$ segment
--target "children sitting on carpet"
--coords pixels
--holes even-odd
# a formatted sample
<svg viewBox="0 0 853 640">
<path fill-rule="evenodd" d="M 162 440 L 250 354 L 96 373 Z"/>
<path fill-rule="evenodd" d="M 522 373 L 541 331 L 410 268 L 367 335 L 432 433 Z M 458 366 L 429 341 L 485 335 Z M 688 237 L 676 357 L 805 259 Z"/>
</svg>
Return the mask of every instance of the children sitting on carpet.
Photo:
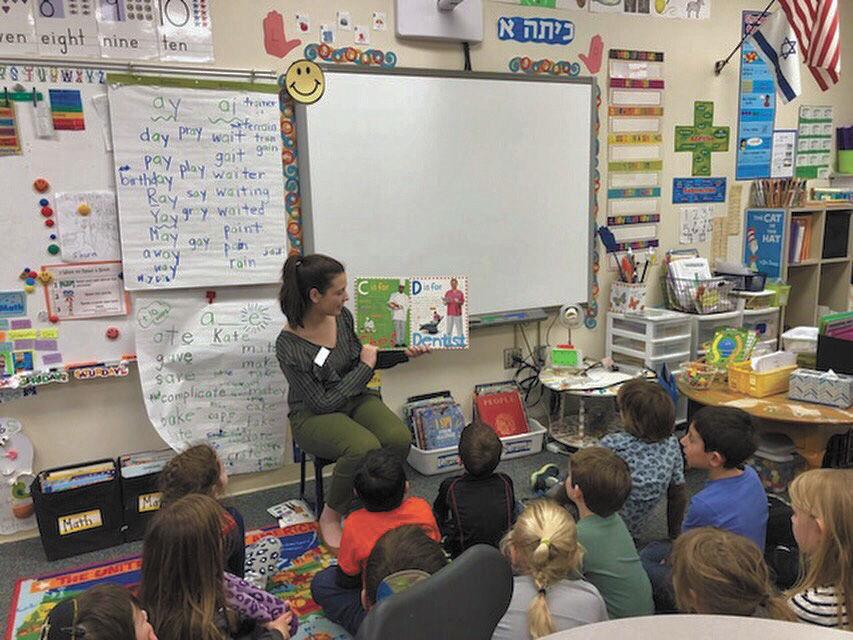
<svg viewBox="0 0 853 640">
<path fill-rule="evenodd" d="M 222 509 L 214 499 L 200 494 L 190 494 L 162 508 L 149 523 L 143 544 L 141 598 L 159 640 L 185 640 L 189 638 L 203 640 L 287 640 L 295 631 L 296 619 L 285 603 L 268 594 L 250 589 L 245 590 L 225 579 L 222 534 Z"/>
<path fill-rule="evenodd" d="M 794 535 L 799 547 L 802 570 L 800 579 L 788 593 L 790 607 L 801 621 L 819 625 L 853 631 L 853 469 L 814 469 L 801 474 L 792 481 L 789 490 L 793 512 L 792 522 Z"/>
<path fill-rule="evenodd" d="M 610 619 L 634 616 L 651 615 L 654 611 L 651 586 L 627 527 L 618 513 L 631 491 L 631 475 L 627 463 L 612 451 L 601 447 L 593 447 L 579 450 L 571 456 L 569 474 L 565 484 L 568 496 L 578 508 L 577 537 L 585 551 L 582 570 L 585 578 L 597 588 L 604 599 Z"/>
<path fill-rule="evenodd" d="M 497 547 L 501 539 L 511 527 L 515 520 L 515 497 L 512 479 L 505 474 L 494 472 L 501 458 L 502 443 L 494 431 L 486 425 L 475 422 L 462 429 L 459 445 L 459 455 L 466 473 L 445 479 L 441 484 L 433 506 L 433 512 L 444 537 L 444 547 L 451 556 L 455 558 L 471 545 L 482 543 Z"/>
<path fill-rule="evenodd" d="M 92 587 L 79 595 L 61 602 L 52 609 L 46 618 L 39 637 L 43 640 L 114 640 L 119 638 L 131 640 L 158 640 L 145 611 L 141 609 L 139 602 L 126 587 L 115 585 L 105 584 Z"/>
<path fill-rule="evenodd" d="M 209 444 L 200 444 L 188 448 L 170 460 L 160 474 L 158 484 L 161 494 L 161 506 L 165 506 L 188 494 L 200 494 L 215 498 L 221 496 L 227 486 L 228 476 L 214 449 Z M 243 517 L 235 507 L 224 507 L 222 532 L 225 542 L 225 571 L 246 580 L 260 589 L 264 588 L 270 573 L 274 571 L 281 552 L 280 540 L 273 537 L 264 537 L 247 549 L 245 545 L 245 527 Z"/>
<path fill-rule="evenodd" d="M 513 528 L 503 539 L 501 548 L 511 563 L 516 574 L 511 602 L 507 611 L 495 629 L 492 640 L 521 640 L 536 639 L 552 633 L 608 619 L 605 603 L 595 586 L 580 578 L 583 550 L 577 540 L 575 524 L 567 510 L 552 500 L 541 499 L 528 502 Z"/>
<path fill-rule="evenodd" d="M 364 571 L 363 587 L 361 591 L 361 602 L 367 612 L 377 603 L 386 597 L 403 590 L 435 573 L 447 565 L 447 559 L 439 543 L 430 538 L 419 525 L 405 525 L 386 532 L 377 541 L 367 560 Z"/>
<path fill-rule="evenodd" d="M 440 542 L 441 536 L 429 505 L 426 501 L 418 497 L 407 496 L 408 486 L 402 462 L 398 454 L 387 448 L 368 451 L 360 462 L 354 478 L 354 491 L 365 507 L 353 512 L 345 519 L 338 557 L 338 565 L 327 568 L 315 575 L 311 585 L 313 600 L 324 609 L 327 618 L 341 625 L 354 636 L 366 614 L 361 602 L 362 574 L 369 556 L 379 538 L 388 531 L 402 525 L 416 525 L 422 527 L 429 537 Z"/>
<path fill-rule="evenodd" d="M 777 592 L 770 579 L 770 573 L 761 551 L 749 539 L 737 534 L 712 527 L 702 527 L 686 532 L 675 541 L 672 554 L 672 577 L 676 605 L 681 612 L 690 613 L 743 616 L 789 620 L 795 619 L 783 597 Z"/>
<path fill-rule="evenodd" d="M 621 385 L 617 395 L 617 401 L 624 430 L 608 434 L 601 439 L 601 446 L 613 451 L 628 463 L 631 473 L 632 489 L 620 513 L 634 540 L 641 539 L 650 513 L 663 498 L 667 499 L 667 533 L 671 540 L 679 534 L 687 500 L 682 454 L 677 440 L 673 434 L 675 423 L 675 408 L 670 397 L 659 383 L 636 378 Z"/>
<path fill-rule="evenodd" d="M 765 542 L 768 513 L 767 497 L 757 473 L 743 462 L 756 450 L 755 436 L 750 415 L 740 409 L 729 407 L 704 407 L 694 415 L 687 433 L 680 441 L 689 467 L 708 470 L 708 479 L 704 488 L 691 499 L 682 528 L 685 532 L 698 527 L 713 526 L 745 536 L 763 551 Z M 670 610 L 674 604 L 672 597 L 671 568 L 667 561 L 672 547 L 671 541 L 657 541 L 649 544 L 639 553 L 651 581 L 658 611 Z"/>
</svg>

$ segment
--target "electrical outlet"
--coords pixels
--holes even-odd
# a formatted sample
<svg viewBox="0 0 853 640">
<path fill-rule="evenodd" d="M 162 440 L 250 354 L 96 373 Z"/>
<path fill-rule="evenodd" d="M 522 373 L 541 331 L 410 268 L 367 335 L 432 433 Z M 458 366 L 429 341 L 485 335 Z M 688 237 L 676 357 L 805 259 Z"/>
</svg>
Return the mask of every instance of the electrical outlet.
<svg viewBox="0 0 853 640">
<path fill-rule="evenodd" d="M 503 354 L 504 369 L 513 369 L 517 367 L 519 362 L 522 360 L 522 351 L 520 347 L 516 347 L 514 348 L 508 348 L 504 349 Z"/>
</svg>

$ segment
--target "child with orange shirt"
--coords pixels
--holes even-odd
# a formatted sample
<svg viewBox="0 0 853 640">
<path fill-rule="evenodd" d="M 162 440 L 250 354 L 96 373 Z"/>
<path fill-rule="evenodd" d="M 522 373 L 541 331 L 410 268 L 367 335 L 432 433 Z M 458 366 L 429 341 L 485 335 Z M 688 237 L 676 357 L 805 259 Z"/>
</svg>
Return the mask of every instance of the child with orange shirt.
<svg viewBox="0 0 853 640">
<path fill-rule="evenodd" d="M 419 525 L 436 543 L 442 539 L 429 503 L 421 498 L 407 495 L 409 488 L 402 462 L 397 454 L 386 448 L 371 450 L 364 456 L 354 477 L 354 491 L 365 507 L 351 513 L 345 521 L 338 557 L 338 564 L 319 572 L 312 581 L 311 589 L 313 598 L 324 610 L 327 618 L 341 625 L 354 636 L 366 614 L 361 602 L 362 576 L 368 558 L 375 544 L 385 532 L 403 525 Z"/>
</svg>

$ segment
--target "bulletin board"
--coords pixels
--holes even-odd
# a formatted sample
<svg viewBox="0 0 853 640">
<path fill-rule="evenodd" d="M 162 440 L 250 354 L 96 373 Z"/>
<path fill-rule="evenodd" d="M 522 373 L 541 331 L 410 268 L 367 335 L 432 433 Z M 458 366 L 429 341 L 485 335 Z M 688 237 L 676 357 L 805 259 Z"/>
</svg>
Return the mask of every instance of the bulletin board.
<svg viewBox="0 0 853 640">
<path fill-rule="evenodd" d="M 106 102 L 106 73 L 95 69 L 0 65 L 0 107 L 4 94 L 20 84 L 31 99 L 12 100 L 13 118 L 5 111 L 6 132 L 12 129 L 21 153 L 7 135 L 0 147 L 0 173 L 3 177 L 3 197 L 0 206 L 0 224 L 4 230 L 3 258 L 0 270 L 0 353 L 5 375 L 62 370 L 70 366 L 93 363 L 115 363 L 132 357 L 135 351 L 130 302 L 124 290 L 118 232 L 113 167 Z M 50 137 L 37 137 L 37 117 L 48 118 L 55 128 Z M 34 184 L 40 178 L 47 183 L 41 194 Z M 23 279 L 25 269 L 44 277 Z"/>
</svg>

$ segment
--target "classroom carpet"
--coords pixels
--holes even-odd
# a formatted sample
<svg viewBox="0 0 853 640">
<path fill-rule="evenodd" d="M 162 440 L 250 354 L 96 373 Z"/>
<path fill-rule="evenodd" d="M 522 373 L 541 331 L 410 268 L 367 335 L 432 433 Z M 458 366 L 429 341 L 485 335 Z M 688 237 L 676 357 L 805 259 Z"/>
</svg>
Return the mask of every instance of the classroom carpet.
<svg viewBox="0 0 853 640">
<path fill-rule="evenodd" d="M 314 574 L 332 563 L 333 557 L 319 541 L 315 523 L 306 523 L 283 528 L 271 528 L 247 532 L 246 543 L 250 544 L 267 535 L 274 535 L 282 541 L 282 556 L 278 570 L 269 580 L 267 590 L 288 602 L 299 618 L 299 629 L 293 640 L 344 640 L 352 637 L 340 627 L 327 620 L 311 597 L 310 584 Z M 126 558 L 45 575 L 19 579 L 13 594 L 4 640 L 38 640 L 42 624 L 51 608 L 60 602 L 98 584 L 111 583 L 132 587 L 140 582 L 141 556 L 132 556 Z"/>
</svg>

